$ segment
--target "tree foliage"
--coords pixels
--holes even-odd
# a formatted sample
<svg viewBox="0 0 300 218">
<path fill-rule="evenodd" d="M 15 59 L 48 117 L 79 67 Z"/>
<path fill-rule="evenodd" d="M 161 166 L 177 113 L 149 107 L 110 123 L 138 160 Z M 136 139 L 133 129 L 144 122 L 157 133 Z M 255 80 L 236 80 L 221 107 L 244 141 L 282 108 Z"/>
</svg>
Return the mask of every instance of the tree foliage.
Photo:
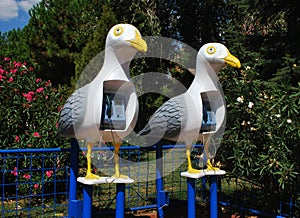
<svg viewBox="0 0 300 218">
<path fill-rule="evenodd" d="M 30 11 L 31 18 L 27 26 L 22 30 L 14 30 L 0 34 L 0 47 L 1 55 L 9 56 L 21 62 L 27 61 L 37 69 L 38 75 L 46 81 L 50 79 L 55 84 L 69 84 L 72 76 L 72 90 L 85 65 L 99 52 L 104 49 L 104 43 L 108 28 L 117 23 L 131 23 L 137 27 L 143 35 L 170 37 L 184 42 L 198 50 L 205 42 L 216 41 L 224 43 L 234 55 L 240 59 L 243 67 L 238 71 L 226 69 L 220 73 L 220 80 L 223 86 L 228 108 L 226 131 L 220 151 L 217 155 L 228 171 L 235 175 L 244 176 L 257 181 L 269 190 L 278 190 L 279 194 L 291 195 L 299 186 L 299 149 L 297 148 L 299 139 L 299 79 L 300 75 L 299 30 L 299 7 L 295 0 L 272 0 L 268 1 L 256 0 L 211 0 L 207 1 L 193 0 L 128 1 L 122 0 L 110 1 L 100 0 L 43 0 Z M 132 76 L 151 71 L 167 72 L 188 86 L 193 77 L 175 64 L 167 61 L 149 58 L 141 60 L 134 60 L 131 65 Z M 144 122 L 165 99 L 154 95 L 139 98 Z M 18 122 L 7 119 L 9 124 L 1 134 L 6 131 L 19 135 Z M 12 88 L 6 81 L 6 85 L 0 88 L 10 93 Z M 15 110 L 22 114 L 25 109 L 20 104 Z M 16 145 L 12 135 L 9 144 Z M 29 129 L 25 121 L 22 128 Z M 21 80 L 20 86 L 28 87 Z M 33 120 L 32 114 L 25 119 Z M 43 113 L 36 116 L 42 119 Z M 17 101 L 25 101 L 20 97 Z M 8 104 L 8 100 L 2 99 Z"/>
</svg>

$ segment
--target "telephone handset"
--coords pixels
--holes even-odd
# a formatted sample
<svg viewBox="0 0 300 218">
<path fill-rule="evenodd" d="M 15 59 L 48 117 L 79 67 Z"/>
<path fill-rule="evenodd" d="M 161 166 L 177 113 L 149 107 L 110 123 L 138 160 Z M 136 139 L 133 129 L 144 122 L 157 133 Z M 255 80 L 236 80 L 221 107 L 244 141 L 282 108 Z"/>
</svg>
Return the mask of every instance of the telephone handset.
<svg viewBox="0 0 300 218">
<path fill-rule="evenodd" d="M 201 94 L 202 100 L 203 110 L 202 123 L 200 131 L 201 133 L 204 132 L 209 132 L 215 130 L 216 126 L 216 122 L 215 111 L 212 110 L 209 100 L 208 96 L 204 93 Z"/>
<path fill-rule="evenodd" d="M 102 113 L 100 127 L 101 130 L 107 129 L 120 130 L 124 130 L 126 126 L 125 102 L 125 98 L 121 95 L 113 92 L 103 92 Z"/>
</svg>

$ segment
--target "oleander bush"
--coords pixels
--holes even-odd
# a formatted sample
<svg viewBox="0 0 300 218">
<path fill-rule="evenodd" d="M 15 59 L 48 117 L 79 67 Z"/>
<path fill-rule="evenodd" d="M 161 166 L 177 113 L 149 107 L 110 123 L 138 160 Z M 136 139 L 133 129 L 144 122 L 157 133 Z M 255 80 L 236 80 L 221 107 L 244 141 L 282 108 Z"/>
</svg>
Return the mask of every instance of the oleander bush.
<svg viewBox="0 0 300 218">
<path fill-rule="evenodd" d="M 300 136 L 299 123 L 300 86 L 299 79 L 300 71 L 299 60 L 288 56 L 283 58 L 281 67 L 273 73 L 277 75 L 275 79 L 267 80 L 263 80 L 258 66 L 260 59 L 258 58 L 245 64 L 243 68 L 240 72 L 234 72 L 234 75 L 229 75 L 234 79 L 228 79 L 227 74 L 222 75 L 223 86 L 226 97 L 228 112 L 227 116 L 226 131 L 220 149 L 220 156 L 227 169 L 234 175 L 240 177 L 249 178 L 260 186 L 262 193 L 256 197 L 256 201 L 261 203 L 263 209 L 271 209 L 278 208 L 280 201 L 289 201 L 290 196 L 294 196 L 294 200 L 299 198 L 299 172 L 300 168 L 299 161 L 299 140 Z"/>
<path fill-rule="evenodd" d="M 1 126 L 0 133 L 0 141 L 1 149 L 55 148 L 59 147 L 64 148 L 69 146 L 68 140 L 56 138 L 57 124 L 59 116 L 59 112 L 65 100 L 62 94 L 67 90 L 63 87 L 57 88 L 53 87 L 50 80 L 46 81 L 36 77 L 35 69 L 25 63 L 14 61 L 6 57 L 0 57 L 0 102 L 1 106 L 0 113 Z M 22 158 L 17 159 L 6 156 L 0 156 L 2 171 L 6 174 L 0 176 L 5 178 L 5 183 L 19 182 L 25 184 L 18 187 L 22 195 L 32 189 L 40 189 L 51 177 L 53 173 L 53 169 L 63 168 L 66 160 L 66 156 L 59 156 L 56 158 L 47 158 L 41 159 L 34 157 L 29 158 L 28 154 L 21 154 Z M 30 174 L 30 168 L 37 169 L 46 168 L 44 175 L 37 171 Z M 60 172 L 56 175 L 58 180 L 64 174 Z M 44 180 L 44 184 L 40 183 Z"/>
</svg>

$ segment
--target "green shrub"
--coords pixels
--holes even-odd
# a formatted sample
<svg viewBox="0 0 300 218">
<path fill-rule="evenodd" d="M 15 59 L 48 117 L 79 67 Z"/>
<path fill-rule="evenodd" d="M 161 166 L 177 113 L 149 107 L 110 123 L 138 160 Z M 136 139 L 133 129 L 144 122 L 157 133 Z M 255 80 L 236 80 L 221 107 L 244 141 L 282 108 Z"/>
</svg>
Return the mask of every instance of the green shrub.
<svg viewBox="0 0 300 218">
<path fill-rule="evenodd" d="M 1 106 L 0 117 L 1 122 L 0 139 L 1 149 L 18 148 L 41 148 L 62 147 L 66 146 L 66 141 L 58 139 L 56 136 L 58 118 L 60 109 L 63 105 L 65 100 L 62 94 L 65 89 L 61 87 L 58 89 L 53 87 L 50 80 L 46 81 L 36 77 L 35 73 L 33 68 L 24 63 L 12 61 L 8 58 L 1 57 L 0 62 L 0 91 L 1 89 L 0 102 Z"/>
<path fill-rule="evenodd" d="M 1 124 L 0 135 L 0 139 L 1 149 L 52 148 L 62 147 L 61 148 L 69 147 L 68 140 L 56 138 L 57 124 L 60 109 L 65 101 L 62 94 L 66 89 L 62 87 L 54 88 L 49 80 L 45 81 L 36 77 L 34 69 L 26 64 L 10 60 L 10 58 L 0 57 L 0 92 L 1 90 L 0 101 L 1 106 L 0 115 Z M 39 158 L 38 154 L 31 154 L 23 153 L 19 159 L 13 158 L 8 158 L 12 155 L 0 156 L 3 175 L 0 176 L 6 177 L 4 183 L 11 183 L 15 182 L 24 183 L 18 187 L 22 194 L 26 194 L 30 190 L 46 185 L 47 179 L 50 178 L 49 173 L 56 169 L 56 179 L 65 178 L 58 168 L 64 169 L 67 158 L 65 155 L 60 155 L 55 158 Z M 44 169 L 48 175 L 41 175 L 41 171 L 31 172 L 30 169 Z M 46 181 L 42 184 L 41 185 L 41 181 Z M 34 185 L 36 187 L 29 187 Z"/>
<path fill-rule="evenodd" d="M 260 184 L 264 190 L 264 194 L 260 197 L 269 198 L 268 200 L 264 199 L 264 203 L 273 202 L 269 206 L 275 208 L 279 205 L 279 202 L 275 203 L 275 199 L 278 201 L 289 198 L 299 191 L 299 174 L 300 170 L 299 159 L 299 139 L 300 135 L 299 126 L 299 121 L 300 85 L 299 80 L 292 79 L 299 75 L 299 62 L 295 59 L 289 59 L 290 61 L 283 60 L 282 67 L 275 72 L 277 80 L 265 80 L 261 78 L 260 70 L 256 67 L 255 62 L 246 64 L 239 74 L 235 73 L 232 78 L 226 77 L 223 78 L 223 85 L 228 109 L 226 131 L 220 150 L 222 161 L 230 172 L 234 175 L 241 177 L 245 177 Z M 267 204 L 263 206 L 267 209 Z"/>
</svg>

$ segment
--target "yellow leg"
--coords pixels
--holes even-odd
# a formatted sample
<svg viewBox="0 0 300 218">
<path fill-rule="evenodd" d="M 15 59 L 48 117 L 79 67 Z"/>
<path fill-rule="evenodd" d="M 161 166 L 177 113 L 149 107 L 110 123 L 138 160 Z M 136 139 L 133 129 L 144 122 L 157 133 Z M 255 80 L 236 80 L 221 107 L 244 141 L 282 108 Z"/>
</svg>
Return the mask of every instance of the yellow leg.
<svg viewBox="0 0 300 218">
<path fill-rule="evenodd" d="M 207 165 L 207 170 L 213 170 L 216 171 L 221 169 L 217 167 L 213 167 L 213 166 L 210 160 L 208 158 Z"/>
<path fill-rule="evenodd" d="M 87 146 L 87 150 L 88 148 L 87 153 L 87 167 L 86 174 L 85 178 L 88 179 L 99 179 L 100 177 L 96 175 L 91 172 L 91 156 L 93 145 L 93 144 L 88 143 Z"/>
<path fill-rule="evenodd" d="M 186 154 L 188 162 L 188 173 L 195 174 L 200 173 L 200 170 L 194 169 L 192 166 L 190 155 L 191 153 L 191 145 L 187 145 L 186 152 Z"/>
<path fill-rule="evenodd" d="M 129 178 L 128 176 L 120 174 L 119 163 L 119 150 L 121 146 L 121 143 L 114 143 L 114 156 L 115 168 L 115 172 L 113 176 L 111 177 L 114 178 Z"/>
</svg>

